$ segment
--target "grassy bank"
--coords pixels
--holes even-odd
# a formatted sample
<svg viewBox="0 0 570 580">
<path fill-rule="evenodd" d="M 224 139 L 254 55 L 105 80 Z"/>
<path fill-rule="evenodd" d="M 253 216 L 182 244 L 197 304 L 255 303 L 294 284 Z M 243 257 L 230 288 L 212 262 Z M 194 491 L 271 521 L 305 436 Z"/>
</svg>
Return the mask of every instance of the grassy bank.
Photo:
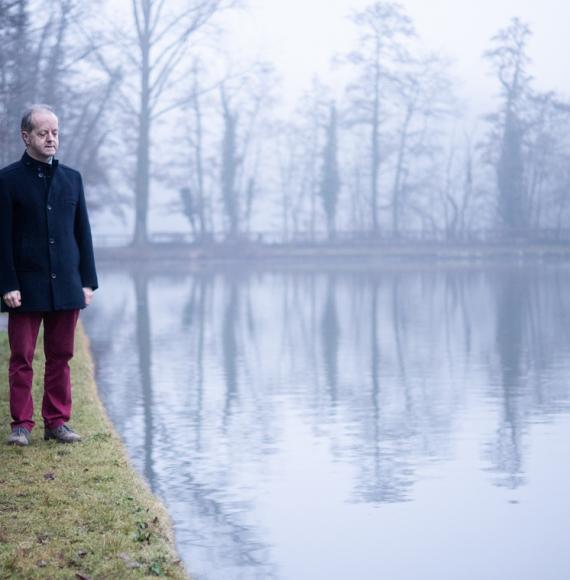
<svg viewBox="0 0 570 580">
<path fill-rule="evenodd" d="M 96 393 L 91 362 L 84 333 L 78 329 L 76 356 L 72 363 L 74 383 L 74 414 L 70 424 L 83 436 L 83 442 L 72 446 L 43 441 L 43 427 L 39 414 L 43 358 L 40 347 L 35 362 L 37 366 L 35 382 L 36 423 L 30 447 L 21 448 L 4 445 L 3 441 L 9 432 L 7 373 L 8 347 L 6 333 L 0 332 L 0 488 L 0 578 L 66 578 L 121 579 L 163 576 L 173 578 L 184 578 L 185 574 L 173 547 L 168 517 L 162 506 L 150 492 L 129 465 L 123 448 L 104 413 Z"/>
</svg>

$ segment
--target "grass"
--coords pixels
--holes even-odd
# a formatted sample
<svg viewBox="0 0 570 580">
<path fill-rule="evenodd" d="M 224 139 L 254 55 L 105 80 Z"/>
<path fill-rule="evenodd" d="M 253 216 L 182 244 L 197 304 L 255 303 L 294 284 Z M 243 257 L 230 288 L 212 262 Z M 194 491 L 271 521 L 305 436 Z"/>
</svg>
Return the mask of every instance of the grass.
<svg viewBox="0 0 570 580">
<path fill-rule="evenodd" d="M 185 578 L 185 572 L 175 551 L 168 516 L 162 506 L 129 464 L 123 447 L 105 414 L 97 395 L 93 377 L 93 367 L 83 329 L 78 327 L 76 355 L 72 363 L 74 391 L 74 414 L 70 423 L 83 437 L 82 443 L 69 445 L 43 441 L 43 428 L 41 417 L 37 416 L 31 445 L 25 448 L 8 446 L 0 442 L 0 578 L 119 579 L 156 577 Z M 7 379 L 8 344 L 6 333 L 0 331 L 0 436 L 2 440 L 9 434 L 10 424 Z M 43 356 L 39 347 L 35 363 L 34 399 L 38 416 L 41 401 Z"/>
</svg>

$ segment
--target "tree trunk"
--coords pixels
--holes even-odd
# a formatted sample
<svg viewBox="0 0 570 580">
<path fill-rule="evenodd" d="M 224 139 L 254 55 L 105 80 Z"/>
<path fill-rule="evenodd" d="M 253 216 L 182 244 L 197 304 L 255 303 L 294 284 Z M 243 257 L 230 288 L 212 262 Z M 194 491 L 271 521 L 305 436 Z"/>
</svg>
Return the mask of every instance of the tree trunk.
<svg viewBox="0 0 570 580">
<path fill-rule="evenodd" d="M 194 92 L 194 105 L 196 129 L 196 136 L 195 159 L 197 179 L 198 215 L 200 237 L 204 239 L 207 229 L 205 211 L 204 180 L 203 159 L 203 134 L 202 115 L 198 89 L 195 85 Z"/>
<path fill-rule="evenodd" d="M 150 170 L 150 91 L 150 46 L 148 40 L 148 29 L 146 29 L 144 38 L 141 42 L 141 48 L 142 54 L 140 108 L 139 113 L 136 168 L 135 189 L 135 229 L 133 242 L 135 246 L 142 247 L 148 243 L 147 216 L 148 210 Z"/>
<path fill-rule="evenodd" d="M 371 125 L 371 199 L 372 229 L 374 234 L 379 233 L 378 210 L 378 191 L 379 171 L 380 151 L 379 137 L 380 115 L 379 109 L 380 105 L 380 79 L 381 75 L 380 66 L 380 50 L 379 41 L 377 41 L 377 49 L 375 65 L 375 72 L 373 106 Z"/>
<path fill-rule="evenodd" d="M 397 237 L 399 233 L 399 229 L 401 184 L 408 136 L 408 130 L 414 111 L 412 106 L 408 106 L 405 119 L 401 130 L 397 156 L 397 161 L 392 196 L 392 235 Z"/>
<path fill-rule="evenodd" d="M 221 182 L 222 196 L 227 217 L 229 224 L 229 237 L 234 239 L 238 236 L 239 228 L 239 206 L 235 182 L 238 163 L 236 145 L 238 117 L 237 113 L 231 111 L 229 102 L 222 87 L 221 93 L 223 110 L 224 130 L 222 149 L 222 159 Z"/>
</svg>

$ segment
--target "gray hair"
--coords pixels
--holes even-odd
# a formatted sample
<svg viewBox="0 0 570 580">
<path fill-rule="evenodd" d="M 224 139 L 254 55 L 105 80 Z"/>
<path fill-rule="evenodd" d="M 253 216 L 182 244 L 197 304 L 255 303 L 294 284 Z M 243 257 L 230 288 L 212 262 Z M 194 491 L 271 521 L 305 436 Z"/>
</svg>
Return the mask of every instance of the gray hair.
<svg viewBox="0 0 570 580">
<path fill-rule="evenodd" d="M 33 117 L 34 113 L 42 111 L 46 111 L 51 113 L 55 116 L 55 112 L 53 108 L 46 104 L 33 104 L 25 110 L 21 120 L 21 131 L 24 131 L 28 133 L 32 131 L 34 127 L 33 121 Z"/>
</svg>

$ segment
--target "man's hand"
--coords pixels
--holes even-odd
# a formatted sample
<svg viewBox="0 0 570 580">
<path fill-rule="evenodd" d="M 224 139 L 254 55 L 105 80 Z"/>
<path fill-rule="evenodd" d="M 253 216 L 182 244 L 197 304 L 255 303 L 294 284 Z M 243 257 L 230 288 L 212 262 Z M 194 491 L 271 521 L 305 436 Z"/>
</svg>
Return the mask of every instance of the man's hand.
<svg viewBox="0 0 570 580">
<path fill-rule="evenodd" d="M 89 306 L 91 303 L 93 295 L 94 292 L 93 292 L 92 288 L 88 287 L 83 287 L 83 292 L 86 306 Z"/>
<path fill-rule="evenodd" d="M 3 299 L 7 306 L 11 308 L 16 308 L 21 306 L 21 294 L 19 290 L 15 290 L 6 293 L 3 295 Z"/>
</svg>

